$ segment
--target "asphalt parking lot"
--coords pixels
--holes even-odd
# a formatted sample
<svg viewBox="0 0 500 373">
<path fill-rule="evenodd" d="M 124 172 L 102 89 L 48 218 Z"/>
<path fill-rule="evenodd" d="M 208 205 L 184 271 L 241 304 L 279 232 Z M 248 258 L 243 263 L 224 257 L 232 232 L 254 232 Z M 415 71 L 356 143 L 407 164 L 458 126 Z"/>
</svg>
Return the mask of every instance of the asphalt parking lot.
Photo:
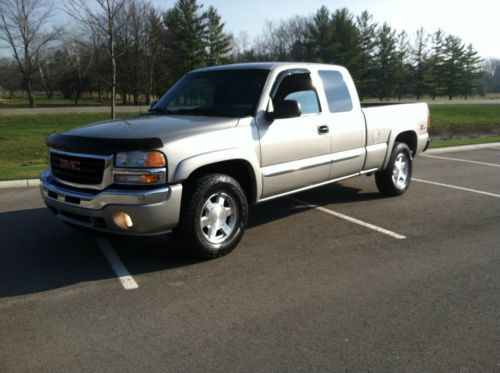
<svg viewBox="0 0 500 373">
<path fill-rule="evenodd" d="M 415 159 L 414 180 L 405 196 L 383 199 L 377 192 L 373 178 L 365 176 L 252 207 L 249 228 L 239 247 L 231 255 L 214 261 L 196 262 L 183 255 L 181 244 L 167 236 L 143 242 L 135 239 L 97 239 L 69 229 L 44 208 L 37 188 L 0 189 L 0 372 L 45 372 L 240 371 L 445 372 L 500 372 L 500 146 L 475 150 L 434 154 Z"/>
</svg>

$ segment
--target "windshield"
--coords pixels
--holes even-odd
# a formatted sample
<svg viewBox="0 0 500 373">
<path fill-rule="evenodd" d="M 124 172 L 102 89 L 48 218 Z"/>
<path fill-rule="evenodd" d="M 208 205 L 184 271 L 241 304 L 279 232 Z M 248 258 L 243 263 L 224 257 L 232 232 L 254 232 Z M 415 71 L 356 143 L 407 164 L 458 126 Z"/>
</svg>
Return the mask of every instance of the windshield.
<svg viewBox="0 0 500 373">
<path fill-rule="evenodd" d="M 188 74 L 172 87 L 150 111 L 164 114 L 234 117 L 254 116 L 258 102 L 269 72 L 268 70 L 219 70 L 221 71 L 198 72 Z"/>
</svg>

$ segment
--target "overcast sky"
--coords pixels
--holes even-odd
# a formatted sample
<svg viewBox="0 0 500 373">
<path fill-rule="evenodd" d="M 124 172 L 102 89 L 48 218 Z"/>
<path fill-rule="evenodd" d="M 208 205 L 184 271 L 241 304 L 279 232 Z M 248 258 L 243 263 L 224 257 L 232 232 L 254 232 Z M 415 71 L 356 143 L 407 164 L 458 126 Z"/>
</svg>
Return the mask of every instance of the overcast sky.
<svg viewBox="0 0 500 373">
<path fill-rule="evenodd" d="M 218 9 L 229 31 L 237 35 L 241 31 L 247 31 L 252 38 L 260 33 L 266 20 L 275 20 L 284 19 L 293 15 L 312 15 L 320 6 L 325 5 L 331 10 L 342 7 L 347 7 L 357 15 L 366 10 L 373 14 L 376 21 L 382 23 L 386 20 L 391 27 L 406 31 L 412 36 L 418 28 L 423 27 L 428 32 L 432 32 L 440 28 L 446 32 L 460 37 L 467 43 L 472 43 L 483 58 L 494 57 L 500 58 L 500 0 L 475 0 L 471 1 L 449 0 L 339 0 L 332 1 L 322 0 L 288 0 L 284 1 L 268 0 L 203 0 L 199 2 L 206 6 L 213 5 Z M 176 2 L 172 0 L 153 0 L 154 5 L 162 9 L 170 7 Z"/>
</svg>

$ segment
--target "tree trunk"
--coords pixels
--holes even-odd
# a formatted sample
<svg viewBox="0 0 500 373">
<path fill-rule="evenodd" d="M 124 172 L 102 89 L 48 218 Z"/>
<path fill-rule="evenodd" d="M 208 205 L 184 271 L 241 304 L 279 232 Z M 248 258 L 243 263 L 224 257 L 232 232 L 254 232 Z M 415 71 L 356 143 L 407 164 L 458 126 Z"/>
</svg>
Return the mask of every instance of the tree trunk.
<svg viewBox="0 0 500 373">
<path fill-rule="evenodd" d="M 112 80 L 111 84 L 112 88 L 111 99 L 111 119 L 115 119 L 116 115 L 115 112 L 115 108 L 116 102 L 115 104 L 116 96 L 116 62 L 115 60 L 113 46 L 112 48 Z"/>
<path fill-rule="evenodd" d="M 116 102 L 116 75 L 117 71 L 115 55 L 114 44 L 114 36 L 113 21 L 113 17 L 108 13 L 108 29 L 109 35 L 110 51 L 112 67 L 112 71 L 111 88 L 112 91 L 111 96 L 111 118 L 114 120 L 116 117 L 115 108 Z"/>
<path fill-rule="evenodd" d="M 26 80 L 29 103 L 30 108 L 36 108 L 34 97 L 34 93 L 33 84 L 31 77 L 27 77 Z"/>
<path fill-rule="evenodd" d="M 43 87 L 46 95 L 48 100 L 53 98 L 53 93 L 50 88 L 46 81 L 41 64 L 39 67 L 39 71 L 42 84 Z"/>
</svg>

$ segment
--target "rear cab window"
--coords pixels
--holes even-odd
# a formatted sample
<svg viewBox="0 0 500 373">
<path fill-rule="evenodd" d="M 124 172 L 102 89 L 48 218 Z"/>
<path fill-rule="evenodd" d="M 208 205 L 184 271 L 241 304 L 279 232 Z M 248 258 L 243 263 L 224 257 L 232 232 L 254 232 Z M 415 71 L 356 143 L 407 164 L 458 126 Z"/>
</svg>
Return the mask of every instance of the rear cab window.
<svg viewBox="0 0 500 373">
<path fill-rule="evenodd" d="M 342 75 L 339 71 L 325 70 L 320 70 L 318 73 L 323 83 L 328 104 L 329 110 L 331 113 L 335 113 L 351 111 L 353 107 L 352 101 L 349 90 L 344 80 Z"/>
</svg>

